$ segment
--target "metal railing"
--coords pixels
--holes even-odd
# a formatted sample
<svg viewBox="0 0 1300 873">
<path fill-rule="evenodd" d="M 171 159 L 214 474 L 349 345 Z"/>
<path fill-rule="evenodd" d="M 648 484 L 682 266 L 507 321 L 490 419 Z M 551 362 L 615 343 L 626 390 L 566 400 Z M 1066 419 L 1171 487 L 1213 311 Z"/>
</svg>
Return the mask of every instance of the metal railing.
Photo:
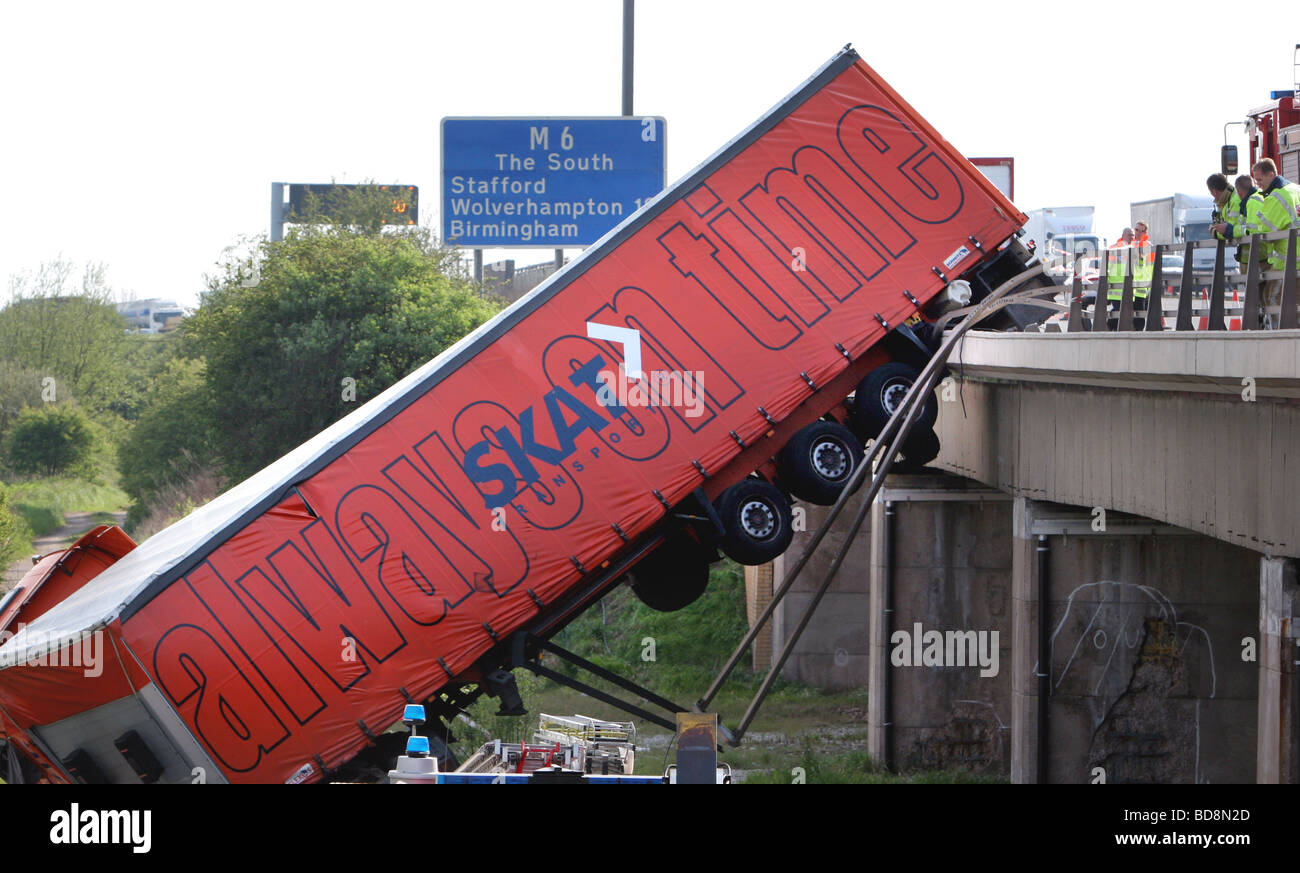
<svg viewBox="0 0 1300 873">
<path fill-rule="evenodd" d="M 1101 255 L 1098 282 L 1086 284 L 1079 272 L 1084 255 L 1076 255 L 1068 292 L 1068 316 L 1063 325 L 1068 332 L 1166 331 L 1166 311 L 1172 311 L 1172 330 L 1229 330 L 1225 316 L 1227 309 L 1240 310 L 1240 330 L 1297 329 L 1297 228 L 1270 233 L 1253 235 L 1241 246 L 1246 249 L 1245 275 L 1229 275 L 1226 270 L 1226 241 L 1212 240 L 1185 243 L 1183 268 L 1175 292 L 1173 280 L 1167 281 L 1162 262 L 1171 245 L 1156 245 L 1150 281 L 1135 281 L 1131 260 L 1126 268 L 1117 312 L 1111 309 L 1109 271 L 1111 255 L 1119 250 L 1108 250 Z M 1260 262 L 1259 245 L 1285 241 L 1287 253 L 1284 270 L 1265 270 Z M 1193 251 L 1208 248 L 1216 249 L 1214 271 L 1207 273 L 1194 270 Z M 1277 303 L 1265 306 L 1260 293 L 1266 282 L 1280 282 L 1281 293 Z M 1148 288 L 1147 311 L 1135 308 L 1135 288 Z M 1084 303 L 1087 290 L 1096 294 L 1091 307 Z M 1158 304 L 1161 318 L 1149 317 Z M 1226 299 L 1231 287 L 1234 299 Z"/>
</svg>

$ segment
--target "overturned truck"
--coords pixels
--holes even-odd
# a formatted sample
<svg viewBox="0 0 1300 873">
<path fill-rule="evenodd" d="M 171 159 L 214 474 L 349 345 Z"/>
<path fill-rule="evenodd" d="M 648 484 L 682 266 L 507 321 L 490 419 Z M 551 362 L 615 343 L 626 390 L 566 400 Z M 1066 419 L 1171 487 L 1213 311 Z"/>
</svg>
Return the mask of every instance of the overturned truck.
<svg viewBox="0 0 1300 873">
<path fill-rule="evenodd" d="M 748 564 L 769 561 L 790 544 L 792 499 L 831 503 L 938 343 L 932 322 L 957 300 L 977 299 L 1023 268 L 1027 255 L 1014 236 L 1026 218 L 848 47 L 772 110 L 531 293 L 372 401 L 210 503 L 137 547 L 117 528 L 102 528 L 37 564 L 0 607 L 0 737 L 7 741 L 10 777 L 54 781 L 319 782 L 372 749 L 410 701 L 447 720 L 484 692 L 517 709 L 509 668 L 532 664 L 552 635 L 615 586 L 628 583 L 648 606 L 675 610 L 699 597 L 720 554 Z M 921 466 L 936 454 L 933 395 L 899 462 Z"/>
</svg>

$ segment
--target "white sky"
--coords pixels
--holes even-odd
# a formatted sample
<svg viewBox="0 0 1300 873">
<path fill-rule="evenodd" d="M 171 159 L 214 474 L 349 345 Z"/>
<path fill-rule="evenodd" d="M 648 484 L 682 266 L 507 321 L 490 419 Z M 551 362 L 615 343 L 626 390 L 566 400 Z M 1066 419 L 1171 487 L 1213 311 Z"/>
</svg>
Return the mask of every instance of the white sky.
<svg viewBox="0 0 1300 873">
<path fill-rule="evenodd" d="M 106 263 L 110 281 L 123 297 L 170 297 L 192 306 L 224 248 L 269 228 L 269 182 L 381 181 L 420 185 L 422 222 L 438 227 L 439 121 L 444 116 L 617 115 L 620 109 L 621 0 L 358 2 L 0 2 L 0 281 L 55 257 Z M 1207 2 L 1110 4 L 950 2 L 638 0 L 635 112 L 666 117 L 669 182 L 683 175 L 782 98 L 847 42 L 967 156 L 1014 156 L 1018 207 L 1096 205 L 1099 233 L 1113 239 L 1128 221 L 1128 202 L 1182 192 L 1204 194 L 1204 176 L 1217 170 L 1224 125 L 1267 101 L 1269 90 L 1293 88 L 1293 47 L 1300 38 L 1300 5 Z M 520 265 L 550 259 L 549 250 L 512 252 Z M 1237 126 L 1229 131 L 1246 164 L 1245 140 Z"/>
</svg>

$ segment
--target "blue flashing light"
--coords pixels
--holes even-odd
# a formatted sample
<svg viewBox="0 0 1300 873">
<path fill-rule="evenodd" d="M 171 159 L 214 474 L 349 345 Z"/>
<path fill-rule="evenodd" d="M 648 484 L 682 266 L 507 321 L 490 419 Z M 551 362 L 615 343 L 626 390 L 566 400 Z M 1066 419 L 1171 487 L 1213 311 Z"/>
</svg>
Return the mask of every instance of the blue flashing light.
<svg viewBox="0 0 1300 873">
<path fill-rule="evenodd" d="M 1293 90 L 1277 90 L 1270 92 L 1270 99 L 1294 98 L 1297 93 Z"/>
<path fill-rule="evenodd" d="M 415 724 L 422 724 L 426 721 L 425 706 L 417 704 L 409 704 L 405 706 L 402 720 L 404 724 L 410 725 Z"/>
<path fill-rule="evenodd" d="M 430 743 L 428 737 L 416 736 L 412 736 L 408 738 L 406 745 L 406 754 L 410 757 L 428 757 L 430 753 Z"/>
</svg>

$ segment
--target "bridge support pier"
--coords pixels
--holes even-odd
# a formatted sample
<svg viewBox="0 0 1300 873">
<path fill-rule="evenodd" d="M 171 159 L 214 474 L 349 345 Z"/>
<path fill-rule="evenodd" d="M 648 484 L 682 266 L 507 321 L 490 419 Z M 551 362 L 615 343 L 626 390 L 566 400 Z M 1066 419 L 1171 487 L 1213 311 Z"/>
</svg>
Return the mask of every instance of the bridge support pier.
<svg viewBox="0 0 1300 873">
<path fill-rule="evenodd" d="M 1260 561 L 1260 618 L 1257 760 L 1257 783 L 1300 783 L 1300 690 L 1298 683 L 1297 663 L 1300 659 L 1300 593 L 1296 577 L 1296 563 L 1294 559 L 1262 557 Z"/>
<path fill-rule="evenodd" d="M 1039 727 L 1038 684 L 1038 582 L 1036 568 L 1037 537 L 1032 532 L 1036 502 L 1023 497 L 1015 497 L 1013 503 L 1012 526 L 1012 687 L 1010 781 L 1015 785 L 1038 782 Z"/>
<path fill-rule="evenodd" d="M 1241 641 L 1259 625 L 1258 554 L 1189 531 L 1096 507 L 1051 503 L 1019 495 L 1014 500 L 1011 530 L 1011 729 L 1009 779 L 1016 783 L 1209 783 L 1249 781 L 1255 774 L 1257 692 L 1266 675 Z M 1292 585 L 1295 606 L 1300 609 L 1300 592 Z M 1281 651 L 1274 640 L 1273 664 Z"/>
</svg>

